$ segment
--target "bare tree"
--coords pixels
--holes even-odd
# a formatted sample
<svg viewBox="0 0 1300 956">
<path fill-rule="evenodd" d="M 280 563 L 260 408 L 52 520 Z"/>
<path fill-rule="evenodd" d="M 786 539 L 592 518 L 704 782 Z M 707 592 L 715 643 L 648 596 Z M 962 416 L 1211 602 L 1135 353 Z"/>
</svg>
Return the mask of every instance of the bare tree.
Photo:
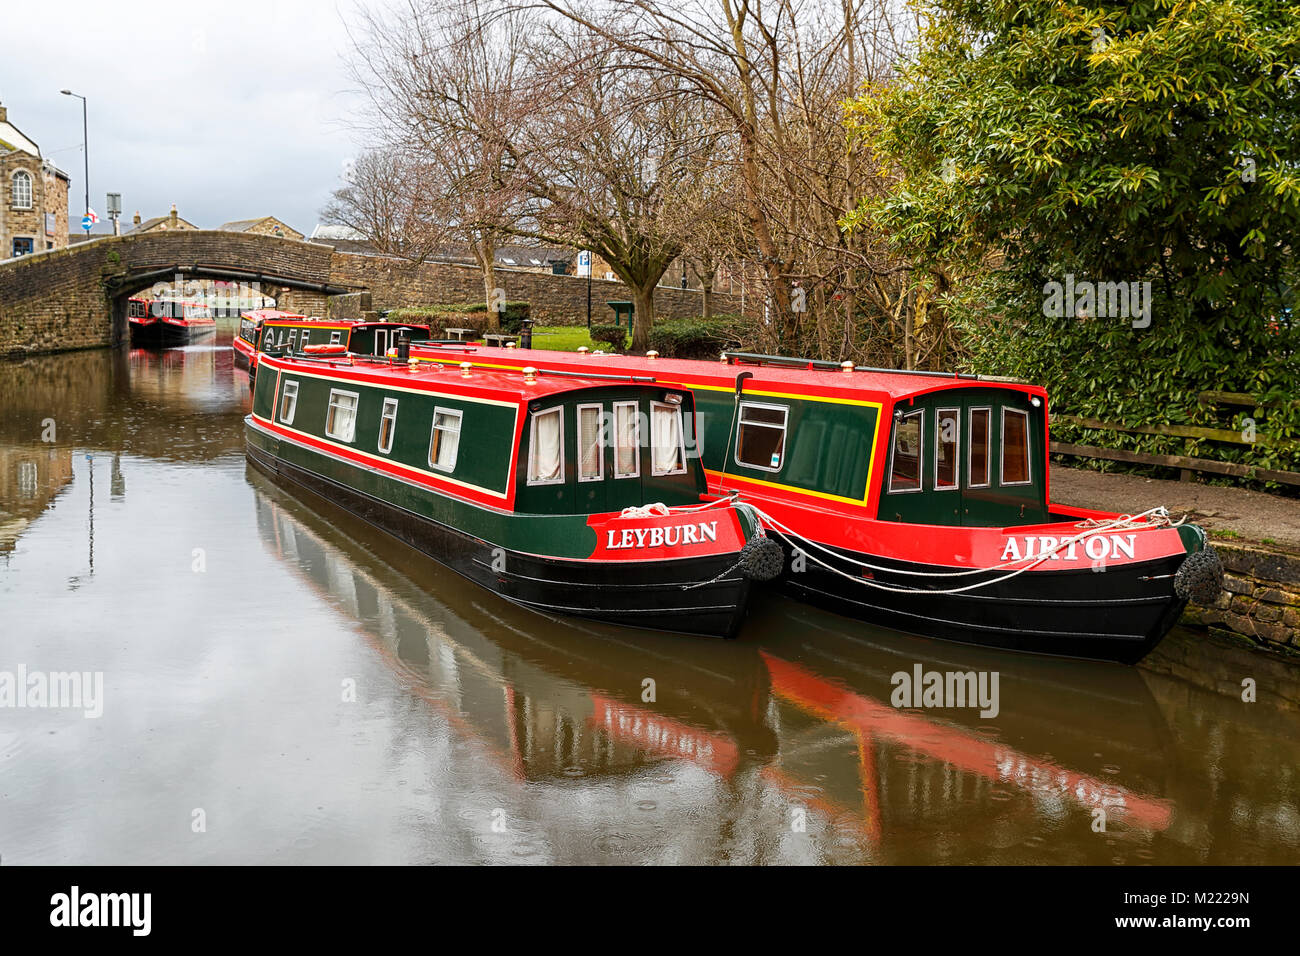
<svg viewBox="0 0 1300 956">
<path fill-rule="evenodd" d="M 497 328 L 505 297 L 496 280 L 496 253 L 503 240 L 518 228 L 525 208 L 523 194 L 513 189 L 506 144 L 514 138 L 527 81 L 525 61 L 520 57 L 526 43 L 527 16 L 515 11 L 489 13 L 478 0 L 438 0 L 426 3 L 409 2 L 393 9 L 364 11 L 354 37 L 353 74 L 368 94 L 374 109 L 369 130 L 397 150 L 418 157 L 422 166 L 434 172 L 439 188 L 426 190 L 430 216 L 440 223 L 448 239 L 466 244 L 481 270 L 490 326 Z"/>
<path fill-rule="evenodd" d="M 402 151 L 378 149 L 364 152 L 351 163 L 344 176 L 345 184 L 333 194 L 321 213 L 324 222 L 346 226 L 364 236 L 377 251 L 419 262 L 429 257 L 447 238 L 447 231 L 432 211 L 432 198 L 438 192 L 429 167 L 411 159 Z"/>
</svg>

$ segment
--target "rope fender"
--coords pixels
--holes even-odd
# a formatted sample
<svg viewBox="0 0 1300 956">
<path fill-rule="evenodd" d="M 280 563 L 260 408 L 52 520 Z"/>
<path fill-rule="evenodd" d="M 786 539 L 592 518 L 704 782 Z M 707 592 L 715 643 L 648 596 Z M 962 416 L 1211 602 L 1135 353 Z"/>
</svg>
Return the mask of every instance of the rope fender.
<svg viewBox="0 0 1300 956">
<path fill-rule="evenodd" d="M 1203 606 L 1213 605 L 1222 591 L 1224 573 L 1221 561 L 1215 549 L 1207 545 L 1201 550 L 1190 554 L 1179 567 L 1174 577 L 1174 591 L 1178 597 Z"/>
</svg>

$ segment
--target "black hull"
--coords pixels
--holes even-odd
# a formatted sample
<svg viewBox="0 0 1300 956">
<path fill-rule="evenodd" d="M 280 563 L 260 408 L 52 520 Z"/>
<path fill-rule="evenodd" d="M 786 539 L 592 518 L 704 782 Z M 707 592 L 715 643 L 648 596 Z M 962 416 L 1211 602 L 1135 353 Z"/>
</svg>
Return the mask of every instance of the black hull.
<svg viewBox="0 0 1300 956">
<path fill-rule="evenodd" d="M 492 544 L 440 523 L 422 517 L 280 459 L 249 442 L 245 445 L 249 462 L 263 472 L 286 481 L 353 514 L 485 588 L 514 603 L 548 615 L 567 615 L 625 626 L 725 638 L 735 637 L 743 622 L 752 583 L 736 571 L 706 585 L 683 591 L 683 585 L 712 580 L 734 565 L 734 556 L 651 562 L 574 561 L 551 559 L 504 549 L 506 571 L 493 570 L 502 563 Z"/>
<path fill-rule="evenodd" d="M 159 322 L 143 326 L 131 325 L 131 345 L 143 347 L 157 347 L 162 348 L 183 346 L 215 334 L 215 325 L 193 327 L 180 327 Z"/>
<path fill-rule="evenodd" d="M 852 582 L 808 560 L 802 573 L 788 571 L 781 581 L 784 591 L 796 599 L 849 617 L 920 636 L 979 646 L 1054 656 L 1134 664 L 1155 647 L 1176 623 L 1187 602 L 1174 596 L 1171 578 L 1186 555 L 1178 555 L 1154 561 L 1111 567 L 1100 573 L 1091 570 L 1027 573 L 963 594 L 901 593 Z M 876 571 L 874 581 L 897 588 L 925 586 L 934 579 L 895 575 Z M 870 555 L 855 555 L 856 559 L 879 567 L 944 572 L 943 568 L 928 568 Z M 1006 574 L 1002 571 L 939 582 L 937 588 L 960 587 Z M 782 540 L 789 566 L 790 543 Z M 849 553 L 845 562 L 829 562 L 848 570 Z"/>
</svg>

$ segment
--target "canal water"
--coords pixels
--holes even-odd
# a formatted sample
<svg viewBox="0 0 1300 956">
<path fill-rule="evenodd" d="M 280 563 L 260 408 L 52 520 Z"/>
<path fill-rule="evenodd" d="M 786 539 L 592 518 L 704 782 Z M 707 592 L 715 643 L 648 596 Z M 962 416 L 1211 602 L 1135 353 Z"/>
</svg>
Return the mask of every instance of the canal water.
<svg viewBox="0 0 1300 956">
<path fill-rule="evenodd" d="M 764 595 L 736 642 L 670 636 L 543 617 L 511 606 L 321 501 L 304 499 L 245 467 L 241 422 L 249 407 L 246 374 L 233 365 L 227 328 L 213 345 L 163 351 L 97 351 L 0 365 L 0 680 L 87 673 L 80 709 L 29 697 L 0 706 L 0 862 L 7 864 L 208 863 L 1085 863 L 1098 865 L 1300 862 L 1300 715 L 1292 705 L 1300 670 L 1177 632 L 1166 641 L 1186 679 L 1139 668 L 1045 660 L 914 639 Z M 998 673 L 997 716 L 962 707 L 893 707 L 893 674 L 922 671 Z M 1244 702 L 1239 684 L 1253 680 L 1257 699 Z"/>
</svg>

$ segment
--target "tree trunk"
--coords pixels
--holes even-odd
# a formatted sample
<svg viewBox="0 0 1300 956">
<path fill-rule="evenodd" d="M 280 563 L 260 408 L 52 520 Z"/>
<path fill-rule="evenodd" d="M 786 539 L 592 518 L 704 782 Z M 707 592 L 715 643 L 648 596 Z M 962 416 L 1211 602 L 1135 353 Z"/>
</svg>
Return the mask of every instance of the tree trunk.
<svg viewBox="0 0 1300 956">
<path fill-rule="evenodd" d="M 646 287 L 632 289 L 635 309 L 634 324 L 632 337 L 631 352 L 637 354 L 642 354 L 649 349 L 649 334 L 654 322 L 655 313 L 654 308 L 654 294 L 655 286 L 653 282 Z"/>
<path fill-rule="evenodd" d="M 706 320 L 711 318 L 713 314 L 713 284 L 711 279 L 702 284 L 702 318 Z"/>
<path fill-rule="evenodd" d="M 486 304 L 488 312 L 487 323 L 488 330 L 493 331 L 499 330 L 501 326 L 501 313 L 497 311 L 495 271 L 494 255 L 487 260 L 487 264 L 483 268 L 483 278 Z"/>
</svg>

